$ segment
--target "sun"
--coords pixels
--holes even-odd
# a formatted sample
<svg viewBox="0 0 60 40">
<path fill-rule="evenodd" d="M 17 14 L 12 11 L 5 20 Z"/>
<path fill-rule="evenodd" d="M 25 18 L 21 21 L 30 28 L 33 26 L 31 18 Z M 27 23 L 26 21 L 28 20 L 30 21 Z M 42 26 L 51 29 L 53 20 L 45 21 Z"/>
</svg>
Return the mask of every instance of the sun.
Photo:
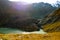
<svg viewBox="0 0 60 40">
<path fill-rule="evenodd" d="M 20 2 L 32 3 L 37 3 L 41 1 L 42 0 L 10 0 L 8 1 Z"/>
</svg>

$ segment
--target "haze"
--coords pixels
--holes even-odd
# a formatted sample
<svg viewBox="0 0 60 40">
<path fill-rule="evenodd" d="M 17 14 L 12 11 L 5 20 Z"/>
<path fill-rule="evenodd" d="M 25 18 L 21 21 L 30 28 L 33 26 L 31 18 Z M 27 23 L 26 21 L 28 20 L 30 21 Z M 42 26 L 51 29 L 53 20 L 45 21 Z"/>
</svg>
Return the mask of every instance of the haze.
<svg viewBox="0 0 60 40">
<path fill-rule="evenodd" d="M 51 3 L 56 3 L 57 0 L 9 0 L 10 1 L 17 2 L 21 1 L 19 2 L 25 2 L 29 4 L 32 3 L 36 3 L 43 2 L 53 4 Z M 60 0 L 58 0 L 59 2 Z"/>
</svg>

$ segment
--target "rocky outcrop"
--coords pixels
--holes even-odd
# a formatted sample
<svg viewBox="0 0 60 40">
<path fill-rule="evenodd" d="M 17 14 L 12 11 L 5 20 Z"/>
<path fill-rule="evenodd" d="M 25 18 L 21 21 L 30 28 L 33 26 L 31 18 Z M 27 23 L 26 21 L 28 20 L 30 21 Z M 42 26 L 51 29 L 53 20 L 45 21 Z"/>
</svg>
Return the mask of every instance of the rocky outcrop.
<svg viewBox="0 0 60 40">
<path fill-rule="evenodd" d="M 42 21 L 43 29 L 44 31 L 49 32 L 56 32 L 60 31 L 60 8 L 59 8 L 53 12 L 45 17 Z"/>
</svg>

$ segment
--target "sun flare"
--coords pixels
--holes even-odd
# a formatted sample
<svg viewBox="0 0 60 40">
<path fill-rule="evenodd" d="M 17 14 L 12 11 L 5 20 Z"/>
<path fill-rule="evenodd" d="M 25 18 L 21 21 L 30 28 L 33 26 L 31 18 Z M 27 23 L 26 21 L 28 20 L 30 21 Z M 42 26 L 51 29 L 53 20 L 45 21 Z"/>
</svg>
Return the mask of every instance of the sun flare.
<svg viewBox="0 0 60 40">
<path fill-rule="evenodd" d="M 32 3 L 36 3 L 43 2 L 53 4 L 51 3 L 56 3 L 57 0 L 10 0 L 8 1 L 20 2 Z"/>
</svg>

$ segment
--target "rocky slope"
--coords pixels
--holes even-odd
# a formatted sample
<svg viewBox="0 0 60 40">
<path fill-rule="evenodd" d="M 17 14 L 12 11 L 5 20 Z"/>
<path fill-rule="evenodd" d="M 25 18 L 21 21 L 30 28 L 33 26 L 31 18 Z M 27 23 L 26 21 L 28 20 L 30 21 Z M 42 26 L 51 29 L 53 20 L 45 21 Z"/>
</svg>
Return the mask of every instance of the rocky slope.
<svg viewBox="0 0 60 40">
<path fill-rule="evenodd" d="M 43 28 L 44 31 L 49 32 L 60 32 L 60 8 L 59 8 L 47 16 L 42 20 Z"/>
</svg>

